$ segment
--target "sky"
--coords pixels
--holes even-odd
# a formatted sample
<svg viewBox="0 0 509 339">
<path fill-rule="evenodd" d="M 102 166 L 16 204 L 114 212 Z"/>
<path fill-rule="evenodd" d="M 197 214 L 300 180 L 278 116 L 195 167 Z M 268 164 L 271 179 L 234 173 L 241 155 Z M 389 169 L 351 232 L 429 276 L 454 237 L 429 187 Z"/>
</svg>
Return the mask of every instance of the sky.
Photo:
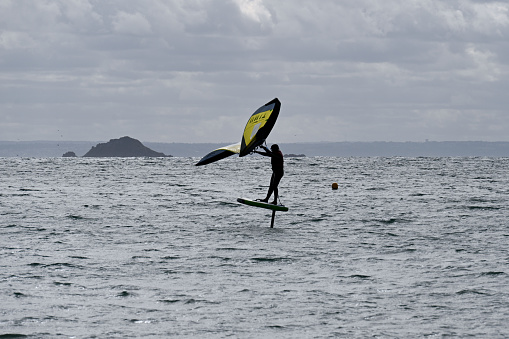
<svg viewBox="0 0 509 339">
<path fill-rule="evenodd" d="M 79 141 L 103 141 L 128 135 L 141 141 L 198 143 L 239 142 L 248 117 L 259 107 L 276 97 L 282 102 L 281 113 L 267 142 L 408 141 L 509 141 L 509 2 L 480 0 L 120 0 L 0 0 L 0 141 L 58 140 Z"/>
</svg>

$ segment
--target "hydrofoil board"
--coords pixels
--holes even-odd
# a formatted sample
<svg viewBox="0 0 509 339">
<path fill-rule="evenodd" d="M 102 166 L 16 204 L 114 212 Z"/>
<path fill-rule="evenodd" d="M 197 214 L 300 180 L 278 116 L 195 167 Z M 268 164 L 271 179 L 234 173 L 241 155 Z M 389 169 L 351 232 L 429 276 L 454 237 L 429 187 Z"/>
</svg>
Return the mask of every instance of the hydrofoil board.
<svg viewBox="0 0 509 339">
<path fill-rule="evenodd" d="M 251 206 L 269 209 L 273 211 L 286 211 L 290 210 L 286 206 L 282 205 L 276 205 L 259 201 L 252 200 L 243 198 L 239 198 L 236 200 L 240 203 Z"/>
</svg>

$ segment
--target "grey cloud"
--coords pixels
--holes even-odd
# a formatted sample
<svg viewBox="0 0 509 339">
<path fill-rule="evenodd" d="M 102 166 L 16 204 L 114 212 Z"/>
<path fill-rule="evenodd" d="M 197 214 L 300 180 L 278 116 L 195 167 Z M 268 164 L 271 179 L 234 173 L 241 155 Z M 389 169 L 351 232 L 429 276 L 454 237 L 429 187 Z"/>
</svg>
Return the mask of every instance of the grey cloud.
<svg viewBox="0 0 509 339">
<path fill-rule="evenodd" d="M 131 0 L 100 1 L 84 0 L 17 0 L 0 2 L 0 119 L 0 139 L 51 139 L 52 125 L 73 130 L 72 139 L 102 140 L 129 134 L 142 140 L 214 142 L 235 141 L 244 123 L 243 118 L 261 104 L 277 96 L 282 100 L 282 113 L 273 135 L 284 141 L 394 140 L 457 139 L 508 140 L 504 128 L 509 128 L 507 113 L 509 4 L 497 1 L 431 0 L 422 1 L 392 0 L 383 1 L 363 0 L 310 2 L 302 0 L 135 1 Z M 49 121 L 46 129 L 33 128 L 35 120 Z M 75 130 L 73 123 L 79 121 L 85 127 Z"/>
</svg>

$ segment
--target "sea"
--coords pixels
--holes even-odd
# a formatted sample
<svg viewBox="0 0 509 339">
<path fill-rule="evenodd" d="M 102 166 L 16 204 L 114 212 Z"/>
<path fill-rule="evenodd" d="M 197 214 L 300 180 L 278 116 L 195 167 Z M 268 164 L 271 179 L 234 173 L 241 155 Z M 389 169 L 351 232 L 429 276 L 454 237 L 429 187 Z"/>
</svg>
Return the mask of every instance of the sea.
<svg viewBox="0 0 509 339">
<path fill-rule="evenodd" d="M 271 177 L 270 160 L 262 157 L 229 158 L 206 166 L 193 166 L 200 158 L 11 158 L 0 158 L 0 338 L 450 338 L 509 338 L 509 158 L 467 157 L 313 157 L 285 158 L 285 175 L 280 185 L 280 200 L 290 211 L 276 213 L 274 228 L 270 227 L 271 211 L 237 203 L 236 198 L 264 198 Z"/>
</svg>

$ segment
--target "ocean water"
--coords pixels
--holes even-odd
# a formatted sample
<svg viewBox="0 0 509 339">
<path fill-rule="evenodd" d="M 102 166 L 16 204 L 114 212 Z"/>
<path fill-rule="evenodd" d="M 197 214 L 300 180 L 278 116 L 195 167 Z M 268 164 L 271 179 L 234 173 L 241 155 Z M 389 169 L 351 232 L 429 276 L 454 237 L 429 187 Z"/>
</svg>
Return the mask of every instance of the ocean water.
<svg viewBox="0 0 509 339">
<path fill-rule="evenodd" d="M 286 172 L 280 186 L 281 200 L 291 210 L 276 214 L 275 227 L 270 229 L 270 211 L 237 204 L 236 197 L 259 198 L 265 195 L 270 177 L 270 165 L 265 157 L 232 158 L 203 167 L 193 166 L 197 158 L 134 159 L 54 158 L 0 158 L 0 338 L 336 338 L 509 338 L 509 158 L 345 158 L 323 157 L 286 159 Z M 339 190 L 330 189 L 333 182 L 339 183 Z"/>
</svg>

